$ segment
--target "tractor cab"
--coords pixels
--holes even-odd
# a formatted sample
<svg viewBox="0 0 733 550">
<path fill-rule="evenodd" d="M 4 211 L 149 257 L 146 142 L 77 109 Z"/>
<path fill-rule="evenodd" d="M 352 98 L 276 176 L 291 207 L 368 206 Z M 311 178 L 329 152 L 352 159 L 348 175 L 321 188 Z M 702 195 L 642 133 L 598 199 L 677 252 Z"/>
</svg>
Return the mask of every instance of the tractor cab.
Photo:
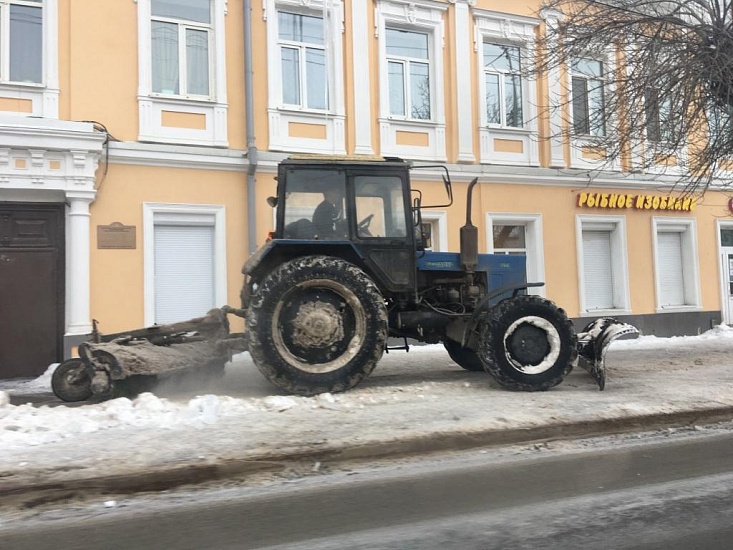
<svg viewBox="0 0 733 550">
<path fill-rule="evenodd" d="M 280 249 L 279 255 L 303 254 L 305 243 L 309 254 L 321 253 L 344 258 L 364 267 L 368 272 L 373 273 L 380 288 L 389 292 L 407 292 L 414 289 L 415 277 L 415 231 L 410 198 L 409 165 L 402 160 L 371 157 L 345 157 L 295 156 L 284 161 L 279 165 L 277 198 L 270 198 L 270 204 L 276 207 L 276 230 L 269 246 Z"/>
</svg>

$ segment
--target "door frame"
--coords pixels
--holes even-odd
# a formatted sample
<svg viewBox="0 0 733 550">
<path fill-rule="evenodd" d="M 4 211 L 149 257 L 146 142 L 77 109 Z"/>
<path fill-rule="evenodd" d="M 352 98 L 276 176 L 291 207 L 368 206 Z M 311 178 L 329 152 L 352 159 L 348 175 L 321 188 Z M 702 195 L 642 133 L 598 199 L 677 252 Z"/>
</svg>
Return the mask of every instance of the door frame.
<svg viewBox="0 0 733 550">
<path fill-rule="evenodd" d="M 720 303 L 721 322 L 725 324 L 733 324 L 733 312 L 729 308 L 729 294 L 727 286 L 726 262 L 723 259 L 727 252 L 723 249 L 729 249 L 733 247 L 723 247 L 721 240 L 721 229 L 733 229 L 733 220 L 728 220 L 718 219 L 716 222 L 716 232 L 718 271 L 720 279 L 719 283 Z"/>
</svg>

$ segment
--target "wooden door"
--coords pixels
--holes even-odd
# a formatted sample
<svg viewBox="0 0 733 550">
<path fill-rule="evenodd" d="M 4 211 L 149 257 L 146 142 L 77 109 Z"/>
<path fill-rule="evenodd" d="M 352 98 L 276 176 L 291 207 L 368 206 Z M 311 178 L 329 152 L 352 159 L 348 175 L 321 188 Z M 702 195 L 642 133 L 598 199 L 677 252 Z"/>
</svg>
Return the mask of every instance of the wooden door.
<svg viewBox="0 0 733 550">
<path fill-rule="evenodd" d="M 0 378 L 33 377 L 42 374 L 50 364 L 63 359 L 64 302 L 64 215 L 63 204 L 10 203 L 0 203 Z"/>
</svg>

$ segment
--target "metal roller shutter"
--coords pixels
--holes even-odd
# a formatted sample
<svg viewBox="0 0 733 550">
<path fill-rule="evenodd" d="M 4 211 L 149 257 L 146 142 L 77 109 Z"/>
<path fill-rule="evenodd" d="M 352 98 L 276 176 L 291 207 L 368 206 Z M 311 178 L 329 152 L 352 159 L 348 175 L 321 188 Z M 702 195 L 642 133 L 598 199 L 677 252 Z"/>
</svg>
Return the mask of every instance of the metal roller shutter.
<svg viewBox="0 0 733 550">
<path fill-rule="evenodd" d="M 611 251 L 611 231 L 583 230 L 582 236 L 583 246 L 585 306 L 587 310 L 604 309 L 610 309 L 615 308 L 613 288 L 613 271 Z"/>
<path fill-rule="evenodd" d="M 679 306 L 685 304 L 685 295 L 682 247 L 682 234 L 678 232 L 658 232 L 657 237 L 658 249 L 660 306 Z"/>
<path fill-rule="evenodd" d="M 155 323 L 162 324 L 176 322 L 205 315 L 207 311 L 215 306 L 214 269 L 214 227 L 206 225 L 185 226 L 181 225 L 156 225 L 154 238 L 155 256 Z"/>
</svg>

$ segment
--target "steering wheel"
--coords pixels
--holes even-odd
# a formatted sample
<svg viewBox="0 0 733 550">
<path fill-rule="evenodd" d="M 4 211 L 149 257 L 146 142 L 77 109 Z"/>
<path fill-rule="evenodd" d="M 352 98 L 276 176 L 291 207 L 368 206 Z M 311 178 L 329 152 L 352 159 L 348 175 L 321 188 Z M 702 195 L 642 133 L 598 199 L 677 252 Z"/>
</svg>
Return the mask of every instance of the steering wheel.
<svg viewBox="0 0 733 550">
<path fill-rule="evenodd" d="M 371 236 L 369 228 L 370 223 L 374 216 L 373 213 L 366 217 L 357 224 L 357 230 L 358 234 L 367 236 Z"/>
</svg>

